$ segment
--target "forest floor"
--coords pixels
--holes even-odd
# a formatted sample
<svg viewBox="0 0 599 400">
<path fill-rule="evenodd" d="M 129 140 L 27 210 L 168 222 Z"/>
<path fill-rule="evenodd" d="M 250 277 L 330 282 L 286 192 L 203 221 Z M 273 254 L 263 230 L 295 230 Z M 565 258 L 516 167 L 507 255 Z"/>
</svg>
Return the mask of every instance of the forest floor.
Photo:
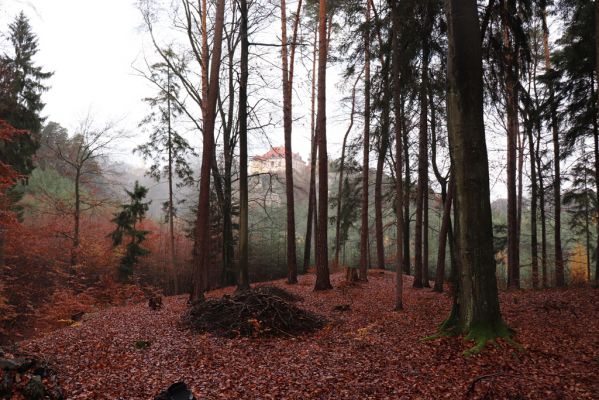
<svg viewBox="0 0 599 400">
<path fill-rule="evenodd" d="M 62 329 L 42 337 L 20 343 L 24 350 L 50 355 L 57 370 L 68 399 L 150 399 L 175 381 L 183 380 L 191 387 L 198 399 L 459 399 L 475 398 L 597 399 L 599 394 L 599 290 L 587 287 L 560 290 L 518 291 L 501 294 L 502 311 L 507 322 L 517 333 L 515 338 L 524 348 L 519 350 L 504 343 L 499 347 L 490 347 L 481 354 L 464 358 L 462 352 L 471 346 L 458 337 L 422 342 L 448 314 L 451 304 L 450 296 L 426 289 L 412 290 L 410 276 L 405 279 L 404 299 L 405 311 L 393 312 L 394 274 L 388 272 L 370 274 L 368 283 L 353 287 L 343 287 L 343 274 L 336 274 L 331 278 L 336 289 L 326 292 L 312 292 L 314 276 L 301 276 L 299 285 L 289 286 L 282 281 L 273 282 L 305 298 L 298 305 L 327 317 L 330 325 L 316 333 L 295 338 L 257 339 L 227 339 L 205 334 L 200 336 L 177 327 L 186 306 L 186 296 L 166 298 L 162 311 L 151 311 L 145 303 L 108 309 L 84 316 L 81 326 Z M 150 348 L 136 350 L 134 343 L 140 340 L 150 341 Z M 333 306 L 349 303 L 351 309 L 345 312 L 333 311 Z M 233 289 L 223 289 L 209 293 L 209 297 L 217 297 Z"/>
</svg>

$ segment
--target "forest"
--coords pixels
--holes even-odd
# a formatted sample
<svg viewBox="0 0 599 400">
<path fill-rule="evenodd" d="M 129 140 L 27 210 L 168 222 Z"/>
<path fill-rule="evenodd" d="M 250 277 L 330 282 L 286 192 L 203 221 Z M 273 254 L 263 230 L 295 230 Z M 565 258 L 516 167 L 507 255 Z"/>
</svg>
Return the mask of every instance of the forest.
<svg viewBox="0 0 599 400">
<path fill-rule="evenodd" d="M 72 41 L 57 43 L 52 33 L 78 18 L 75 4 L 58 1 L 54 11 L 43 1 L 0 0 L 0 399 L 594 399 L 599 392 L 599 0 L 138 0 L 98 6 L 115 20 L 97 17 L 106 31 L 97 31 L 95 22 L 73 24 Z M 92 41 L 77 49 L 77 35 L 104 41 L 114 56 L 85 60 L 95 50 Z M 79 75 L 54 67 L 52 49 L 66 48 L 66 63 L 89 70 Z M 85 113 L 74 112 L 87 98 L 96 98 Z M 125 61 L 126 73 L 116 80 L 115 66 Z M 100 95 L 101 86 L 113 91 L 108 99 Z M 117 51 L 132 42 L 131 54 Z"/>
</svg>

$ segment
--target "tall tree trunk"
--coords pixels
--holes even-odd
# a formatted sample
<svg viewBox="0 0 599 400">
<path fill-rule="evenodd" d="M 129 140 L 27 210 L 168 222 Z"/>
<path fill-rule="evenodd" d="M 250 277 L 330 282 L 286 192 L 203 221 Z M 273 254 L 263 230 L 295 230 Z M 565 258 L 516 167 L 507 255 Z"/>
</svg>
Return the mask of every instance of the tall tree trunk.
<svg viewBox="0 0 599 400">
<path fill-rule="evenodd" d="M 317 145 L 317 141 L 315 133 L 315 104 L 316 82 L 316 69 L 317 49 L 318 29 L 314 31 L 313 53 L 312 74 L 311 83 L 311 124 L 310 128 L 311 136 L 310 178 L 309 189 L 308 209 L 307 222 L 307 227 L 305 239 L 304 260 L 304 271 L 307 271 L 310 263 L 313 220 L 315 221 L 316 195 L 315 175 L 316 171 Z"/>
<path fill-rule="evenodd" d="M 540 153 L 541 127 L 539 122 L 537 129 L 536 157 L 538 181 L 539 183 L 538 190 L 539 188 L 539 207 L 541 227 L 541 268 L 542 278 L 541 287 L 545 288 L 548 287 L 547 274 L 547 241 L 546 216 L 545 187 L 543 175 L 543 170 L 542 157 Z"/>
<path fill-rule="evenodd" d="M 561 184 L 560 161 L 560 150 L 557 113 L 557 107 L 554 95 L 554 88 L 553 83 L 549 82 L 549 104 L 550 108 L 554 161 L 554 179 L 553 183 L 554 199 L 554 212 L 555 216 L 554 233 L 555 261 L 555 280 L 556 286 L 561 287 L 565 285 L 564 267 L 563 254 L 561 242 Z M 547 23 L 546 11 L 544 7 L 541 11 L 542 16 L 543 43 L 545 55 L 545 69 L 548 74 L 552 70 L 550 58 L 549 39 L 549 31 Z"/>
<path fill-rule="evenodd" d="M 327 49 L 328 45 L 327 37 L 326 0 L 320 0 L 319 15 L 319 47 L 318 70 L 318 99 L 316 131 L 318 139 L 318 174 L 319 180 L 318 211 L 318 228 L 317 245 L 316 250 L 318 254 L 317 259 L 315 290 L 325 290 L 332 289 L 329 273 L 328 262 L 328 237 L 327 233 L 328 221 L 328 166 L 327 149 L 326 126 L 326 79 Z"/>
<path fill-rule="evenodd" d="M 530 159 L 531 201 L 530 209 L 531 209 L 530 223 L 531 235 L 531 257 L 532 279 L 532 285 L 535 290 L 539 287 L 538 242 L 537 233 L 537 210 L 538 188 L 537 173 L 535 157 L 535 150 L 533 134 L 533 122 L 531 119 L 527 124 L 526 130 L 527 129 L 529 145 Z"/>
<path fill-rule="evenodd" d="M 447 194 L 444 200 L 444 206 L 442 220 L 439 235 L 439 240 L 437 260 L 435 283 L 433 290 L 440 293 L 443 292 L 443 286 L 445 278 L 445 268 L 446 248 L 448 232 L 451 230 L 451 206 L 453 202 L 453 198 L 454 186 L 452 181 L 450 180 Z"/>
<path fill-rule="evenodd" d="M 247 121 L 248 121 L 247 104 L 247 90 L 249 63 L 248 17 L 248 7 L 247 0 L 240 0 L 240 12 L 241 16 L 240 33 L 241 46 L 240 69 L 239 108 L 239 142 L 240 162 L 239 160 L 240 188 L 239 247 L 239 269 L 237 279 L 237 290 L 245 290 L 249 289 L 249 258 L 248 233 L 249 229 L 248 220 L 249 213 L 248 176 Z"/>
<path fill-rule="evenodd" d="M 507 250 L 508 254 L 508 287 L 515 288 L 519 288 L 519 252 L 518 229 L 517 190 L 516 184 L 517 170 L 517 139 L 519 134 L 518 117 L 518 96 L 517 91 L 518 79 L 516 69 L 516 61 L 510 37 L 509 26 L 508 22 L 509 16 L 509 7 L 507 1 L 503 1 L 501 14 L 503 33 L 503 41 L 504 57 L 506 101 L 507 127 L 507 180 L 508 202 L 507 208 L 508 236 Z"/>
<path fill-rule="evenodd" d="M 367 272 L 369 261 L 369 220 L 368 216 L 369 212 L 369 174 L 370 130 L 370 118 L 371 114 L 370 107 L 370 83 L 371 78 L 370 63 L 370 17 L 371 5 L 370 0 L 366 0 L 366 23 L 364 33 L 364 52 L 365 62 L 364 71 L 365 75 L 364 82 L 364 121 L 363 144 L 363 160 L 362 183 L 362 196 L 361 217 L 360 240 L 360 254 L 359 277 L 360 281 L 367 281 Z"/>
<path fill-rule="evenodd" d="M 350 120 L 349 125 L 345 133 L 342 144 L 342 151 L 339 168 L 337 199 L 336 220 L 335 247 L 334 265 L 339 267 L 340 241 L 341 215 L 343 185 L 347 140 L 354 124 L 355 105 L 356 91 L 356 87 L 360 77 L 359 76 L 354 85 L 352 91 L 352 102 L 350 114 Z M 347 276 L 353 281 L 353 273 L 349 270 Z M 354 270 L 352 267 L 350 270 Z"/>
<path fill-rule="evenodd" d="M 403 263 L 404 267 L 404 273 L 410 275 L 411 271 L 410 240 L 410 203 L 411 183 L 409 155 L 409 133 L 405 125 L 405 121 L 402 121 L 402 130 L 404 165 L 405 174 L 404 183 L 404 197 L 403 201 L 404 205 L 403 217 L 403 235 L 404 259 Z M 404 110 L 402 101 L 402 116 Z"/>
<path fill-rule="evenodd" d="M 210 190 L 210 175 L 214 153 L 214 134 L 216 114 L 216 107 L 219 90 L 219 74 L 221 61 L 224 18 L 224 0 L 217 0 L 213 42 L 212 61 L 210 68 L 210 80 L 203 87 L 203 91 L 206 95 L 203 99 L 203 146 L 198 207 L 195 233 L 193 283 L 190 301 L 204 300 L 204 292 L 207 288 L 208 280 L 209 252 L 210 247 L 209 238 Z M 207 10 L 205 6 L 205 0 L 203 0 L 202 18 L 203 38 L 203 51 L 204 65 L 202 73 L 204 79 L 208 76 L 207 67 L 207 42 L 206 19 Z"/>
<path fill-rule="evenodd" d="M 285 0 L 281 0 L 281 27 L 282 45 L 281 49 L 282 61 L 283 85 L 283 108 L 285 159 L 286 192 L 287 208 L 287 264 L 288 270 L 287 283 L 292 284 L 297 283 L 297 275 L 295 229 L 294 194 L 293 177 L 293 159 L 291 138 L 292 134 L 292 84 L 289 66 L 287 47 L 287 33 L 286 4 Z"/>
<path fill-rule="evenodd" d="M 594 131 L 594 145 L 595 167 L 596 199 L 598 206 L 599 204 L 599 136 L 596 128 Z M 599 1 L 595 1 L 595 12 L 596 40 L 595 44 L 596 56 L 596 81 L 599 82 Z M 597 235 L 596 252 L 595 263 L 596 261 L 595 270 L 595 280 L 599 283 L 599 223 L 597 223 Z M 599 114 L 599 101 L 596 101 L 596 106 Z"/>
<path fill-rule="evenodd" d="M 393 96 L 395 123 L 395 132 L 396 156 L 395 169 L 396 183 L 395 187 L 396 205 L 396 266 L 396 281 L 395 304 L 395 310 L 403 310 L 403 243 L 404 239 L 403 234 L 403 205 L 404 195 L 402 177 L 402 169 L 403 165 L 402 160 L 403 151 L 402 134 L 402 122 L 403 118 L 402 113 L 401 85 L 400 76 L 400 63 L 401 59 L 399 38 L 400 26 L 400 14 L 395 1 L 389 0 L 392 12 L 393 32 L 392 44 L 393 86 Z"/>
<path fill-rule="evenodd" d="M 456 240 L 460 271 L 458 297 L 450 316 L 441 328 L 457 333 L 465 334 L 467 339 L 476 341 L 478 350 L 497 336 L 508 336 L 509 332 L 501 317 L 495 273 L 495 266 L 490 198 L 488 164 L 483 115 L 483 73 L 479 23 L 476 0 L 446 0 L 449 45 L 448 60 L 448 126 L 455 184 L 458 215 Z"/>
</svg>

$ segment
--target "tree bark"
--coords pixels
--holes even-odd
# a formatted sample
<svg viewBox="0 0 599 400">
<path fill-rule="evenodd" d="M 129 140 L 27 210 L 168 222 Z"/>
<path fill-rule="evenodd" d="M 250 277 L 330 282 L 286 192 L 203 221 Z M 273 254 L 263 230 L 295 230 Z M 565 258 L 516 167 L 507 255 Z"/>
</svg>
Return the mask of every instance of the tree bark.
<svg viewBox="0 0 599 400">
<path fill-rule="evenodd" d="M 404 194 L 402 178 L 402 169 L 403 165 L 402 158 L 403 151 L 402 134 L 402 107 L 401 92 L 400 71 L 401 51 L 399 42 L 400 22 L 400 17 L 396 1 L 389 0 L 392 14 L 393 30 L 392 46 L 393 84 L 393 95 L 395 122 L 395 137 L 396 151 L 395 169 L 396 183 L 395 187 L 396 205 L 396 266 L 396 280 L 395 303 L 395 310 L 403 310 L 403 243 L 404 239 L 403 234 L 403 204 Z"/>
<path fill-rule="evenodd" d="M 335 246 L 334 265 L 339 267 L 340 241 L 341 213 L 343 185 L 347 140 L 354 124 L 356 89 L 357 84 L 359 81 L 359 76 L 354 85 L 352 91 L 352 102 L 350 114 L 350 120 L 349 125 L 345 133 L 342 144 L 342 151 L 339 168 L 338 187 L 337 196 L 336 223 Z M 347 276 L 353 281 L 354 273 L 348 270 Z M 350 270 L 354 270 L 352 267 Z"/>
<path fill-rule="evenodd" d="M 291 46 L 291 60 L 288 59 L 287 44 L 287 33 L 286 0 L 281 0 L 281 27 L 282 45 L 281 49 L 283 81 L 283 108 L 285 159 L 286 192 L 287 208 L 287 263 L 288 269 L 287 284 L 293 284 L 297 283 L 297 260 L 296 253 L 294 195 L 293 172 L 292 133 L 292 100 L 293 68 L 298 24 L 302 1 L 298 1 L 298 11 L 296 15 L 294 26 L 294 31 Z"/>
<path fill-rule="evenodd" d="M 532 285 L 535 290 L 539 287 L 538 243 L 537 230 L 537 211 L 538 189 L 537 172 L 535 158 L 535 150 L 533 134 L 533 121 L 529 121 L 527 128 L 528 138 L 529 142 L 530 162 L 531 197 L 531 220 L 530 224 L 531 234 L 531 257 L 532 279 Z"/>
<path fill-rule="evenodd" d="M 451 226 L 451 206 L 453 202 L 453 198 L 454 186 L 452 181 L 450 179 L 448 186 L 449 186 L 447 194 L 444 200 L 444 206 L 441 226 L 439 234 L 439 243 L 437 261 L 435 282 L 433 290 L 442 294 L 445 277 L 445 265 L 447 237 Z"/>
<path fill-rule="evenodd" d="M 248 113 L 247 112 L 247 88 L 249 71 L 249 51 L 248 28 L 248 7 L 247 0 L 240 0 L 240 11 L 241 17 L 240 32 L 241 46 L 240 69 L 239 108 L 239 137 L 240 159 L 239 163 L 240 185 L 240 206 L 239 229 L 239 267 L 237 281 L 237 290 L 243 291 L 249 289 L 249 230 L 249 224 L 248 220 L 249 214 L 248 169 L 247 128 Z"/>
<path fill-rule="evenodd" d="M 371 78 L 370 63 L 370 11 L 371 5 L 370 0 L 366 0 L 366 23 L 364 33 L 364 55 L 365 59 L 364 72 L 365 76 L 364 81 L 364 121 L 363 144 L 363 160 L 362 183 L 362 198 L 361 217 L 360 240 L 360 254 L 359 277 L 360 281 L 368 281 L 367 272 L 369 261 L 369 220 L 368 216 L 369 212 L 369 174 L 370 170 L 369 165 L 370 139 L 370 83 Z"/>
<path fill-rule="evenodd" d="M 553 183 L 554 199 L 554 212 L 555 216 L 554 231 L 555 263 L 555 283 L 557 287 L 563 287 L 565 283 L 563 254 L 561 242 L 561 184 L 560 161 L 560 150 L 556 101 L 554 97 L 554 87 L 552 82 L 549 82 L 549 101 L 551 121 L 554 162 L 554 179 Z M 549 37 L 549 30 L 547 25 L 546 10 L 544 8 L 541 10 L 542 16 L 543 43 L 545 54 L 545 69 L 548 74 L 552 69 L 550 60 Z"/>
<path fill-rule="evenodd" d="M 71 266 L 74 266 L 78 264 L 78 257 L 80 242 L 80 230 L 81 208 L 81 197 L 80 190 L 81 172 L 81 168 L 77 166 L 75 174 L 75 198 L 74 223 L 73 246 L 71 253 Z"/>
<path fill-rule="evenodd" d="M 327 49 L 328 45 L 327 37 L 326 0 L 320 0 L 319 15 L 319 47 L 318 70 L 318 102 L 317 113 L 316 134 L 318 138 L 318 174 L 319 180 L 318 213 L 317 260 L 315 290 L 325 290 L 332 289 L 329 273 L 328 262 L 328 237 L 327 233 L 328 221 L 328 166 L 327 149 L 326 126 L 326 79 Z"/>
<path fill-rule="evenodd" d="M 599 136 L 596 128 L 594 131 L 594 145 L 595 167 L 596 198 L 597 203 L 599 206 Z M 595 19 L 596 35 L 595 42 L 596 66 L 596 82 L 599 82 L 599 11 L 599 1 L 595 1 Z M 595 270 L 595 281 L 599 282 L 599 223 L 597 223 L 597 235 L 596 252 L 595 263 L 596 261 Z M 598 115 L 599 113 L 599 100 L 596 103 Z"/>
<path fill-rule="evenodd" d="M 466 339 L 475 341 L 478 346 L 472 350 L 481 350 L 488 341 L 500 336 L 509 336 L 509 331 L 501 317 L 496 280 L 489 184 L 488 162 L 483 115 L 483 73 L 479 23 L 476 0 L 446 0 L 449 45 L 448 58 L 448 126 L 454 178 L 458 213 L 456 240 L 460 272 L 458 295 L 451 314 L 441 329 L 466 335 Z"/>
<path fill-rule="evenodd" d="M 210 81 L 204 80 L 203 92 L 207 96 L 203 96 L 203 105 L 202 109 L 204 125 L 203 130 L 203 146 L 198 207 L 196 225 L 196 238 L 194 248 L 194 263 L 192 292 L 190 297 L 191 301 L 203 300 L 208 281 L 209 251 L 210 178 L 210 174 L 214 155 L 214 134 L 216 114 L 216 106 L 219 90 L 219 74 L 221 61 L 224 18 L 224 0 L 218 0 L 216 6 L 216 16 L 215 20 L 212 59 L 210 67 Z M 203 0 L 202 20 L 203 36 L 203 55 L 204 62 L 202 74 L 205 79 L 208 74 L 207 69 L 208 65 L 206 19 L 207 10 L 205 6 L 205 0 Z"/>
<path fill-rule="evenodd" d="M 404 205 L 403 217 L 404 215 L 403 227 L 404 231 L 403 233 L 404 259 L 403 263 L 404 267 L 404 273 L 410 276 L 411 270 L 410 243 L 410 203 L 411 179 L 409 157 L 409 133 L 405 126 L 404 121 L 401 121 L 403 134 L 402 133 L 405 176 L 404 181 L 404 197 L 403 201 Z M 402 103 L 402 112 L 403 110 L 403 101 Z"/>
<path fill-rule="evenodd" d="M 504 65 L 505 71 L 504 75 L 506 95 L 507 133 L 507 180 L 508 202 L 507 208 L 508 236 L 507 242 L 508 262 L 508 287 L 517 289 L 520 285 L 519 280 L 519 251 L 518 228 L 517 189 L 516 185 L 517 169 L 517 139 L 519 134 L 518 117 L 518 94 L 517 90 L 518 80 L 516 69 L 517 63 L 511 42 L 508 21 L 510 12 L 508 2 L 503 0 L 502 4 L 501 15 L 503 33 Z"/>
<path fill-rule="evenodd" d="M 308 204 L 307 227 L 305 239 L 304 258 L 304 271 L 307 271 L 310 263 L 313 220 L 315 221 L 316 197 L 315 172 L 316 174 L 317 140 L 315 134 L 315 108 L 316 76 L 317 43 L 318 35 L 318 30 L 315 30 L 313 46 L 313 59 L 312 68 L 311 91 L 311 125 L 310 129 L 311 133 L 311 146 L 310 169 L 309 197 Z"/>
</svg>

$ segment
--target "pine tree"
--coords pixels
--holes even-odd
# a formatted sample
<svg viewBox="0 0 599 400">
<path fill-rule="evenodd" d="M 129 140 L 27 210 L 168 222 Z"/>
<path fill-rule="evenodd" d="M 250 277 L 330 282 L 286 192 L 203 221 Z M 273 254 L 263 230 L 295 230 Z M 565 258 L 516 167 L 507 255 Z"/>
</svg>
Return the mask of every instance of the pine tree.
<svg viewBox="0 0 599 400">
<path fill-rule="evenodd" d="M 143 202 L 148 192 L 148 189 L 140 185 L 136 180 L 133 191 L 125 190 L 130 199 L 130 203 L 121 205 L 121 212 L 120 210 L 111 221 L 116 224 L 116 228 L 110 235 L 114 247 L 120 246 L 127 236 L 128 241 L 125 247 L 125 253 L 121 260 L 118 271 L 120 280 L 125 282 L 129 280 L 140 257 L 148 254 L 149 250 L 141 246 L 142 243 L 150 232 L 139 228 L 139 224 L 142 222 L 149 207 L 150 202 Z"/>
</svg>

